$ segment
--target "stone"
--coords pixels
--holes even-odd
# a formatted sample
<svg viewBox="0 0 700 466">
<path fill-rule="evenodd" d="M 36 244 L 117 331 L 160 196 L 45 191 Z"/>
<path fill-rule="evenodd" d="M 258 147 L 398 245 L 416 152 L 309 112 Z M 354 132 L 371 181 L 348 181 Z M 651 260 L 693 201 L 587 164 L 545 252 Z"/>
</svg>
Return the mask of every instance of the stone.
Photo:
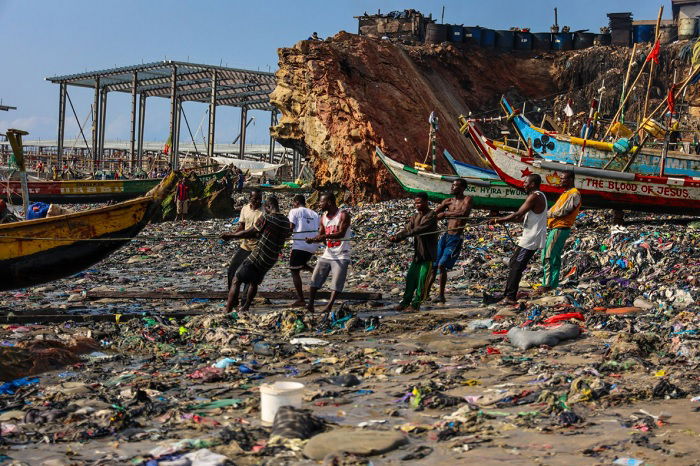
<svg viewBox="0 0 700 466">
<path fill-rule="evenodd" d="M 333 431 L 320 434 L 311 438 L 304 448 L 304 456 L 316 460 L 323 460 L 327 455 L 345 452 L 358 455 L 369 456 L 388 452 L 408 443 L 408 439 L 402 433 L 387 431 L 371 431 L 367 430 L 355 431 L 338 429 Z"/>
</svg>

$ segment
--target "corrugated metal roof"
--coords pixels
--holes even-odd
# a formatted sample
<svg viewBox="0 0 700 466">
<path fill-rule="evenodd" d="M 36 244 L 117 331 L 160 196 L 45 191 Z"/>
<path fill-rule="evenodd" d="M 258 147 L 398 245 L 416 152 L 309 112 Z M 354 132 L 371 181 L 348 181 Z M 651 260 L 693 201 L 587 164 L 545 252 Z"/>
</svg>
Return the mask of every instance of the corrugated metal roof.
<svg viewBox="0 0 700 466">
<path fill-rule="evenodd" d="M 136 78 L 136 91 L 148 97 L 170 97 L 173 69 L 176 73 L 176 94 L 183 101 L 195 101 L 207 103 L 211 100 L 213 74 L 217 74 L 217 85 L 216 89 L 217 105 L 233 106 L 270 111 L 274 110 L 269 101 L 269 96 L 276 84 L 274 73 L 175 61 L 156 62 L 45 78 L 50 82 L 82 87 L 95 88 L 99 79 L 99 88 L 109 92 L 113 91 L 131 93 L 135 76 Z"/>
</svg>

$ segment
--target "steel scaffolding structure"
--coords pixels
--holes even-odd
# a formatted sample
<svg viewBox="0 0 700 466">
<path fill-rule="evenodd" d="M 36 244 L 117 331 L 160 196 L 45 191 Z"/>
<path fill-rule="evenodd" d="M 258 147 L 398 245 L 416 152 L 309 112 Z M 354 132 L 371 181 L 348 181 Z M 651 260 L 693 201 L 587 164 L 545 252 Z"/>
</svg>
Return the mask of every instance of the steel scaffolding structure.
<svg viewBox="0 0 700 466">
<path fill-rule="evenodd" d="M 174 169 L 178 169 L 182 103 L 191 101 L 209 104 L 209 115 L 206 154 L 211 158 L 214 154 L 214 146 L 216 119 L 216 107 L 221 105 L 241 108 L 241 132 L 239 140 L 239 158 L 243 158 L 245 147 L 247 110 L 263 110 L 272 112 L 271 122 L 277 122 L 277 109 L 270 104 L 269 95 L 276 85 L 274 73 L 173 61 L 165 61 L 47 78 L 46 80 L 59 85 L 59 112 L 57 146 L 58 154 L 58 165 L 62 163 L 64 144 L 66 101 L 72 106 L 67 86 L 94 88 L 91 148 L 92 167 L 98 168 L 104 156 L 105 126 L 108 93 L 113 92 L 129 93 L 131 97 L 131 117 L 129 146 L 131 171 L 142 164 L 144 140 L 144 127 L 147 97 L 170 98 L 170 162 Z M 269 160 L 273 158 L 274 142 L 271 137 Z"/>
</svg>

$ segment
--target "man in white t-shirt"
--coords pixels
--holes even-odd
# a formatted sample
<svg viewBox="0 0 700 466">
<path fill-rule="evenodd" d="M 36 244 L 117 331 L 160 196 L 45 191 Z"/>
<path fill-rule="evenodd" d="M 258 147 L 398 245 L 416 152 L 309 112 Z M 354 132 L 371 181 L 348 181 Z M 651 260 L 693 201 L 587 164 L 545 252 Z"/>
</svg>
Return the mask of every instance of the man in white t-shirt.
<svg viewBox="0 0 700 466">
<path fill-rule="evenodd" d="M 314 270 L 308 265 L 308 262 L 320 246 L 319 244 L 309 244 L 304 239 L 314 237 L 319 229 L 319 217 L 316 212 L 306 207 L 306 201 L 302 194 L 294 195 L 293 202 L 293 207 L 290 211 L 288 217 L 290 223 L 293 231 L 292 236 L 293 240 L 292 249 L 290 256 L 289 267 L 298 298 L 292 305 L 294 307 L 300 307 L 306 305 L 303 293 L 300 271 L 304 270 L 311 272 Z"/>
</svg>

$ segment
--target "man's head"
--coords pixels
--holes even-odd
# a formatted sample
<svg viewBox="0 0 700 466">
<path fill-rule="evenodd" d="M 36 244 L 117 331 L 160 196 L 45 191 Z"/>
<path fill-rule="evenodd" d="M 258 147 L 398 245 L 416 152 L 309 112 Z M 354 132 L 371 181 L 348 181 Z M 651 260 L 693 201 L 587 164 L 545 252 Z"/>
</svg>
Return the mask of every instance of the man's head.
<svg viewBox="0 0 700 466">
<path fill-rule="evenodd" d="M 419 192 L 414 196 L 415 207 L 418 212 L 426 212 L 429 208 L 428 197 L 425 192 Z"/>
<path fill-rule="evenodd" d="M 293 205 L 295 208 L 300 207 L 306 206 L 306 202 L 304 197 L 302 194 L 298 194 L 293 197 Z"/>
<path fill-rule="evenodd" d="M 271 195 L 266 198 L 265 203 L 265 209 L 267 213 L 275 213 L 279 212 L 279 203 L 278 198 L 273 195 Z"/>
<path fill-rule="evenodd" d="M 524 185 L 524 190 L 528 193 L 534 192 L 540 188 L 541 181 L 541 177 L 537 174 L 530 174 L 526 179 Z"/>
<path fill-rule="evenodd" d="M 322 193 L 320 199 L 320 207 L 322 211 L 327 211 L 336 207 L 336 198 L 333 192 L 327 191 Z"/>
<path fill-rule="evenodd" d="M 249 204 L 255 208 L 259 208 L 261 206 L 262 200 L 262 194 L 260 190 L 256 188 L 253 188 L 250 193 L 249 198 Z"/>
<path fill-rule="evenodd" d="M 565 189 L 570 189 L 574 187 L 575 183 L 575 174 L 572 172 L 564 172 L 564 173 L 561 179 L 561 186 Z"/>
<path fill-rule="evenodd" d="M 451 194 L 455 196 L 458 196 L 463 195 L 464 191 L 466 188 L 467 184 L 465 180 L 461 178 L 454 180 L 451 186 Z"/>
</svg>

